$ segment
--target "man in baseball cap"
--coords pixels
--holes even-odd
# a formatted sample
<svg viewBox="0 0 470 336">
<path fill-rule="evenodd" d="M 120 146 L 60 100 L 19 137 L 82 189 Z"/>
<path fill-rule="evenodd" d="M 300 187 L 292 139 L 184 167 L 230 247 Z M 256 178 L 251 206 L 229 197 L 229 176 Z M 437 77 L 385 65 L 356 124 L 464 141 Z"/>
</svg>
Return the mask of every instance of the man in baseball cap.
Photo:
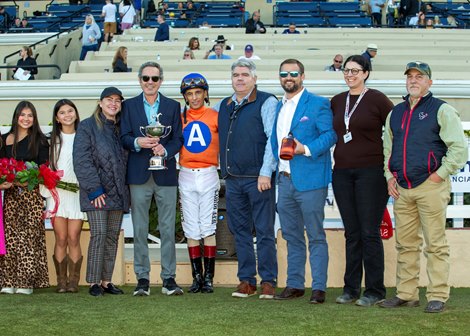
<svg viewBox="0 0 470 336">
<path fill-rule="evenodd" d="M 253 45 L 251 44 L 247 44 L 245 47 L 244 51 L 244 55 L 239 57 L 239 59 L 243 59 L 254 60 L 260 60 L 260 57 L 256 55 L 253 54 L 254 50 Z"/>
<path fill-rule="evenodd" d="M 372 70 L 372 58 L 376 58 L 374 57 L 378 54 L 377 53 L 378 48 L 376 44 L 371 43 L 367 45 L 367 49 L 366 50 L 362 55 L 364 58 L 368 60 L 371 64 L 370 70 Z"/>
<path fill-rule="evenodd" d="M 423 75 L 425 75 L 429 77 L 429 79 L 431 79 L 431 75 L 432 73 L 430 68 L 428 64 L 423 62 L 417 61 L 413 62 L 411 62 L 407 64 L 406 69 L 404 73 L 406 76 L 410 71 L 410 70 L 414 69 L 418 71 Z"/>
</svg>

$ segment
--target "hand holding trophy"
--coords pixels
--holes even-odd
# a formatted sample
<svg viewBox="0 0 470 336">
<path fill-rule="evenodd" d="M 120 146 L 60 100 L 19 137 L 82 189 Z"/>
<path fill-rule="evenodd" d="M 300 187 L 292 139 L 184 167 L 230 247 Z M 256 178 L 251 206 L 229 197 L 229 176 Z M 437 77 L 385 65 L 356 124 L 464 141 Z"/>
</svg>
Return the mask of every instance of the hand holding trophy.
<svg viewBox="0 0 470 336">
<path fill-rule="evenodd" d="M 160 138 L 164 138 L 171 133 L 172 127 L 170 126 L 165 126 L 160 123 L 159 118 L 161 116 L 161 112 L 155 116 L 155 122 L 151 123 L 151 124 L 144 127 L 142 125 L 140 128 L 142 135 L 149 137 L 156 138 L 156 137 Z M 164 170 L 168 168 L 165 165 L 165 160 L 164 156 L 155 155 L 150 158 L 149 170 Z"/>
</svg>

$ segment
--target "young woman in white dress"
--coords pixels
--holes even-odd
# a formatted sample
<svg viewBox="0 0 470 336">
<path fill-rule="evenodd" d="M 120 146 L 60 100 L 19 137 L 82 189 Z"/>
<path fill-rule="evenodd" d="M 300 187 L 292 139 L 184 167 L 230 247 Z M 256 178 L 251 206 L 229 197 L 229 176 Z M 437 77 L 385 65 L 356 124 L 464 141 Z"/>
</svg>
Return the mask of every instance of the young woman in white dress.
<svg viewBox="0 0 470 336">
<path fill-rule="evenodd" d="M 80 244 L 80 237 L 84 215 L 80 210 L 79 193 L 57 188 L 59 199 L 58 211 L 52 219 L 55 236 L 55 243 L 53 259 L 57 274 L 57 287 L 56 292 L 62 293 L 69 292 L 78 292 L 78 286 L 82 261 L 82 254 Z M 73 167 L 73 144 L 76 130 L 80 121 L 78 111 L 74 103 L 67 99 L 61 99 L 54 106 L 53 113 L 50 154 L 49 160 L 51 169 L 56 170 L 63 170 L 63 176 L 60 181 L 77 184 L 77 179 Z"/>
</svg>

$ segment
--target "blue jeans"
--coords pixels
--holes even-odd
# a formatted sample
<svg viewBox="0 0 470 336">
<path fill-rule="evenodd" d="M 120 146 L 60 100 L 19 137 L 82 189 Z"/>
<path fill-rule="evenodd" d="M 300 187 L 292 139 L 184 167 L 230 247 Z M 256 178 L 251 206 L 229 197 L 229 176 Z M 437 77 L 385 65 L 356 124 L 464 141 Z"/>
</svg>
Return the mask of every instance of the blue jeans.
<svg viewBox="0 0 470 336">
<path fill-rule="evenodd" d="M 226 195 L 228 226 L 235 238 L 235 242 L 238 261 L 238 271 L 237 275 L 240 281 L 248 281 L 251 285 L 256 285 L 256 260 L 253 241 L 253 227 L 256 232 L 256 237 L 258 264 L 258 273 L 261 278 L 262 282 L 268 282 L 276 286 L 278 268 L 274 229 L 275 207 L 275 198 L 274 179 L 272 179 L 272 189 L 260 193 L 257 188 L 257 178 L 230 177 L 226 179 Z"/>
<path fill-rule="evenodd" d="M 306 229 L 308 240 L 309 256 L 312 278 L 312 289 L 326 291 L 328 260 L 328 248 L 325 232 L 323 228 L 324 213 L 324 209 L 327 192 L 327 188 L 301 192 L 296 190 L 289 177 L 279 175 L 277 211 L 279 215 L 281 228 L 283 237 L 287 242 L 287 249 L 288 253 L 287 260 L 288 264 L 287 273 L 287 287 L 301 289 L 305 288 L 306 245 L 304 231 Z"/>
<path fill-rule="evenodd" d="M 383 174 L 383 166 L 351 169 L 334 169 L 333 174 L 333 190 L 345 229 L 346 247 L 346 266 L 343 292 L 356 297 L 360 297 L 363 268 L 365 273 L 365 296 L 372 296 L 381 299 L 385 298 L 384 273 L 384 252 L 383 245 L 380 235 L 380 226 L 388 199 L 387 184 Z"/>
<path fill-rule="evenodd" d="M 98 51 L 98 44 L 94 44 L 92 45 L 83 45 L 81 50 L 80 59 L 78 60 L 84 60 L 88 51 Z"/>
</svg>

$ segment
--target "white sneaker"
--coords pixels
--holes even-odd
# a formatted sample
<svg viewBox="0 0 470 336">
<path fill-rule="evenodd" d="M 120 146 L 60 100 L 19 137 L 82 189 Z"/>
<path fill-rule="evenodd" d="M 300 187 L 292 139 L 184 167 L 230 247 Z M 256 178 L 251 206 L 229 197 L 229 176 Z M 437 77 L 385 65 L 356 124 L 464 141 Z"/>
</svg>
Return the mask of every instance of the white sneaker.
<svg viewBox="0 0 470 336">
<path fill-rule="evenodd" d="M 20 288 L 16 289 L 16 291 L 17 294 L 22 294 L 29 295 L 33 293 L 33 289 L 31 288 Z"/>
<path fill-rule="evenodd" d="M 10 287 L 4 287 L 6 288 L 2 288 L 0 292 L 2 294 L 15 294 L 16 290 L 16 288 Z"/>
</svg>

